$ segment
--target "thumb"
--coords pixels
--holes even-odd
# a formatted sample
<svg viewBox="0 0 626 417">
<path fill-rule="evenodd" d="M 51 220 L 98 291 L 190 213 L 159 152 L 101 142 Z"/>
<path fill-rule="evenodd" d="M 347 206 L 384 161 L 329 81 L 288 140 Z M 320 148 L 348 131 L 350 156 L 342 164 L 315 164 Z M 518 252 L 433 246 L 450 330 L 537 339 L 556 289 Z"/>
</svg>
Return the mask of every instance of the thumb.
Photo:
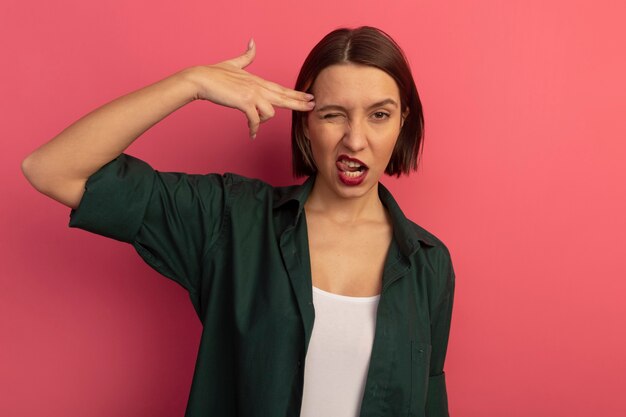
<svg viewBox="0 0 626 417">
<path fill-rule="evenodd" d="M 252 63 L 255 57 L 256 51 L 256 45 L 253 39 L 251 38 L 248 44 L 248 49 L 241 55 L 228 61 L 230 63 L 241 69 L 245 68 L 251 63 Z"/>
</svg>

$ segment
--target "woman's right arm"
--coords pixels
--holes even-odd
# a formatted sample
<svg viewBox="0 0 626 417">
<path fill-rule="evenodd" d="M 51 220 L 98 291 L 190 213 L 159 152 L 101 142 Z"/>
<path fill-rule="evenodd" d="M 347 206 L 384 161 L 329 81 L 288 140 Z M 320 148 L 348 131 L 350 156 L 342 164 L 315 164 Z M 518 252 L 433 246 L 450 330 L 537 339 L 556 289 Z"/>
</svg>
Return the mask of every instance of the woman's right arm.
<svg viewBox="0 0 626 417">
<path fill-rule="evenodd" d="M 29 182 L 40 192 L 72 208 L 78 207 L 84 192 L 85 183 L 89 177 L 104 165 L 118 156 L 142 134 L 151 127 L 179 108 L 197 99 L 207 100 L 222 105 L 239 109 L 247 115 L 251 137 L 255 136 L 260 123 L 273 117 L 275 106 L 302 111 L 310 111 L 314 106 L 312 96 L 283 87 L 255 76 L 242 70 L 254 60 L 255 47 L 252 41 L 243 55 L 215 65 L 191 67 L 180 71 L 162 80 L 116 99 L 87 114 L 29 155 L 22 163 L 22 169 Z"/>
</svg>

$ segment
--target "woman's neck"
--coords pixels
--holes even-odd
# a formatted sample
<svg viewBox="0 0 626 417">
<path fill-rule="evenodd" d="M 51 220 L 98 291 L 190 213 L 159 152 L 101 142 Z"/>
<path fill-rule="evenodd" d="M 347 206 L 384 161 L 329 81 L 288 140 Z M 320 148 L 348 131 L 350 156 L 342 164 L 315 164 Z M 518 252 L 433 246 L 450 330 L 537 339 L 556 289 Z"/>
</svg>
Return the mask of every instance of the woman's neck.
<svg viewBox="0 0 626 417">
<path fill-rule="evenodd" d="M 338 223 L 356 223 L 362 221 L 384 221 L 387 217 L 386 210 L 378 195 L 378 184 L 367 192 L 364 196 L 349 198 L 341 197 L 322 185 L 318 177 L 315 182 L 312 190 L 305 204 L 305 209 L 311 212 L 324 213 L 324 216 Z"/>
</svg>

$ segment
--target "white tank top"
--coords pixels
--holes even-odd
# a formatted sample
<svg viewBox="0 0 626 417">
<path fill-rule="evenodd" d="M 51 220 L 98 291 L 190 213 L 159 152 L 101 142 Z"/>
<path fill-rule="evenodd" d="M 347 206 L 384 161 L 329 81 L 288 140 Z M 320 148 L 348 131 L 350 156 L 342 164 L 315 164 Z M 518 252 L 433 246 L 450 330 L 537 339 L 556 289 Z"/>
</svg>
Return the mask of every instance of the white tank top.
<svg viewBox="0 0 626 417">
<path fill-rule="evenodd" d="M 313 286 L 313 300 L 315 311 L 315 320 L 305 362 L 303 397 L 300 417 L 358 417 L 364 390 L 374 337 L 377 307 L 380 295 L 368 297 L 352 297 L 327 292 Z"/>
</svg>

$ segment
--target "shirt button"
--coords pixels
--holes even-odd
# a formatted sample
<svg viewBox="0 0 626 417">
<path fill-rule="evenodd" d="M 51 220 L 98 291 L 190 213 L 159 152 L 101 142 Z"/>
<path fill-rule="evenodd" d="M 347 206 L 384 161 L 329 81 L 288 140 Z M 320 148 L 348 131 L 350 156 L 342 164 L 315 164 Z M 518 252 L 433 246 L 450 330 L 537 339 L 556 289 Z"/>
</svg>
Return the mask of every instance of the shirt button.
<svg viewBox="0 0 626 417">
<path fill-rule="evenodd" d="M 302 367 L 301 366 L 301 361 L 298 361 L 297 364 L 298 368 Z"/>
</svg>

